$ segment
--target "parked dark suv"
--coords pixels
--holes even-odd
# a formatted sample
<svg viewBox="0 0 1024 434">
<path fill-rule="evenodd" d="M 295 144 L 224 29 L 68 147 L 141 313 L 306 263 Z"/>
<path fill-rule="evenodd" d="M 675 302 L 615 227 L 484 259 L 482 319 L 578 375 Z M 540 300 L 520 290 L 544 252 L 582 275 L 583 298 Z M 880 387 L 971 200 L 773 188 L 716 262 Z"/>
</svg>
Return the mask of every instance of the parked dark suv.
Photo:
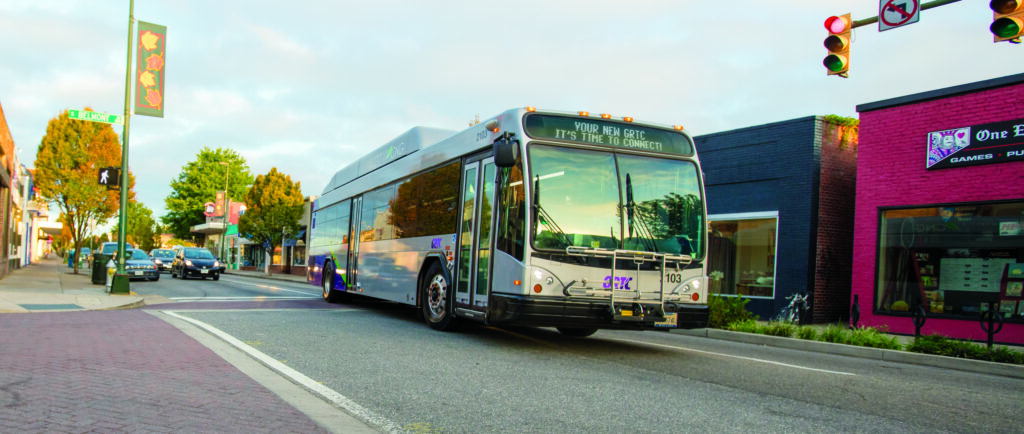
<svg viewBox="0 0 1024 434">
<path fill-rule="evenodd" d="M 205 248 L 191 247 L 185 247 L 178 250 L 172 264 L 171 273 L 172 277 L 179 277 L 186 279 L 191 276 L 194 276 L 202 278 L 211 277 L 215 280 L 219 280 L 219 276 L 222 269 L 220 263 L 209 250 Z"/>
</svg>

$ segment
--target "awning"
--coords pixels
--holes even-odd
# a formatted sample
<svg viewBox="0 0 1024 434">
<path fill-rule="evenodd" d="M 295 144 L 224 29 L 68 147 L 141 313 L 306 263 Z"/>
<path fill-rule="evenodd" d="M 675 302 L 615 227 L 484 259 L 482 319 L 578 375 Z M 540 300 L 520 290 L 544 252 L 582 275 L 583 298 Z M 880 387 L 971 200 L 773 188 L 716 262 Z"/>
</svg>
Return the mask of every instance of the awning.
<svg viewBox="0 0 1024 434">
<path fill-rule="evenodd" d="M 37 228 L 41 234 L 50 235 L 57 237 L 61 235 L 63 224 L 60 222 L 41 221 L 36 223 Z"/>
<path fill-rule="evenodd" d="M 198 233 L 206 235 L 214 235 L 223 233 L 224 229 L 224 222 L 210 222 L 190 227 L 190 232 L 194 233 Z"/>
<path fill-rule="evenodd" d="M 304 240 L 305 230 L 300 230 L 296 238 L 292 239 L 288 239 L 284 241 L 284 246 L 304 246 Z"/>
</svg>

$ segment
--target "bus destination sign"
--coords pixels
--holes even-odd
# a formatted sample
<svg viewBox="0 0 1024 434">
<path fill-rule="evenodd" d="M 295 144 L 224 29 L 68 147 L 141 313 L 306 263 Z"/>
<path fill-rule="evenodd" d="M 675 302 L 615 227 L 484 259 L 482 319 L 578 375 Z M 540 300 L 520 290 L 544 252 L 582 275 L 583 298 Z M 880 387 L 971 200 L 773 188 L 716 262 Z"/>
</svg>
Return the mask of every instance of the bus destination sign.
<svg viewBox="0 0 1024 434">
<path fill-rule="evenodd" d="M 692 145 L 687 136 L 678 132 L 611 121 L 539 114 L 529 114 L 524 121 L 527 135 L 535 138 L 559 140 L 630 149 L 684 155 L 693 155 Z"/>
</svg>

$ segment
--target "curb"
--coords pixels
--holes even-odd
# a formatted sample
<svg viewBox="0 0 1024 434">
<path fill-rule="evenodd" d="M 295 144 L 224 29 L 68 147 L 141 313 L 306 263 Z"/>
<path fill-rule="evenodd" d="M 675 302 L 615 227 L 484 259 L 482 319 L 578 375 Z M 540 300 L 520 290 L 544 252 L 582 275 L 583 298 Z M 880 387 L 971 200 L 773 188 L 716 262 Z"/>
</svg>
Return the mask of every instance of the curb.
<svg viewBox="0 0 1024 434">
<path fill-rule="evenodd" d="M 146 306 L 145 300 L 143 298 L 139 298 L 138 300 L 131 303 L 116 306 L 112 306 L 103 308 L 95 309 L 90 310 L 98 310 L 102 311 L 113 310 L 123 310 L 140 308 Z M 141 297 L 140 295 L 135 297 Z"/>
<path fill-rule="evenodd" d="M 903 351 L 872 348 L 772 336 L 746 333 L 715 329 L 703 329 L 681 330 L 677 329 L 672 332 L 691 336 L 797 350 L 815 352 L 891 362 L 909 364 L 1000 376 L 1019 379 L 1024 379 L 1024 366 L 969 359 L 957 358 Z"/>
</svg>

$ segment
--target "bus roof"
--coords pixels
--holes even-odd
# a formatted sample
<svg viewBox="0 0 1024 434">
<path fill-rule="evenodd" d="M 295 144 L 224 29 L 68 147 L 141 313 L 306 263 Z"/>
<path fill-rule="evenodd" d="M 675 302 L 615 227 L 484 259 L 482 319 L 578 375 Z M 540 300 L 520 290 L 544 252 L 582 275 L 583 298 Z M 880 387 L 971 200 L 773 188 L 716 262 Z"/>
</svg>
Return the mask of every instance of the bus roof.
<svg viewBox="0 0 1024 434">
<path fill-rule="evenodd" d="M 401 158 L 454 135 L 457 131 L 418 126 L 409 130 L 339 170 L 324 189 L 323 195 L 375 170 L 385 166 Z"/>
</svg>

